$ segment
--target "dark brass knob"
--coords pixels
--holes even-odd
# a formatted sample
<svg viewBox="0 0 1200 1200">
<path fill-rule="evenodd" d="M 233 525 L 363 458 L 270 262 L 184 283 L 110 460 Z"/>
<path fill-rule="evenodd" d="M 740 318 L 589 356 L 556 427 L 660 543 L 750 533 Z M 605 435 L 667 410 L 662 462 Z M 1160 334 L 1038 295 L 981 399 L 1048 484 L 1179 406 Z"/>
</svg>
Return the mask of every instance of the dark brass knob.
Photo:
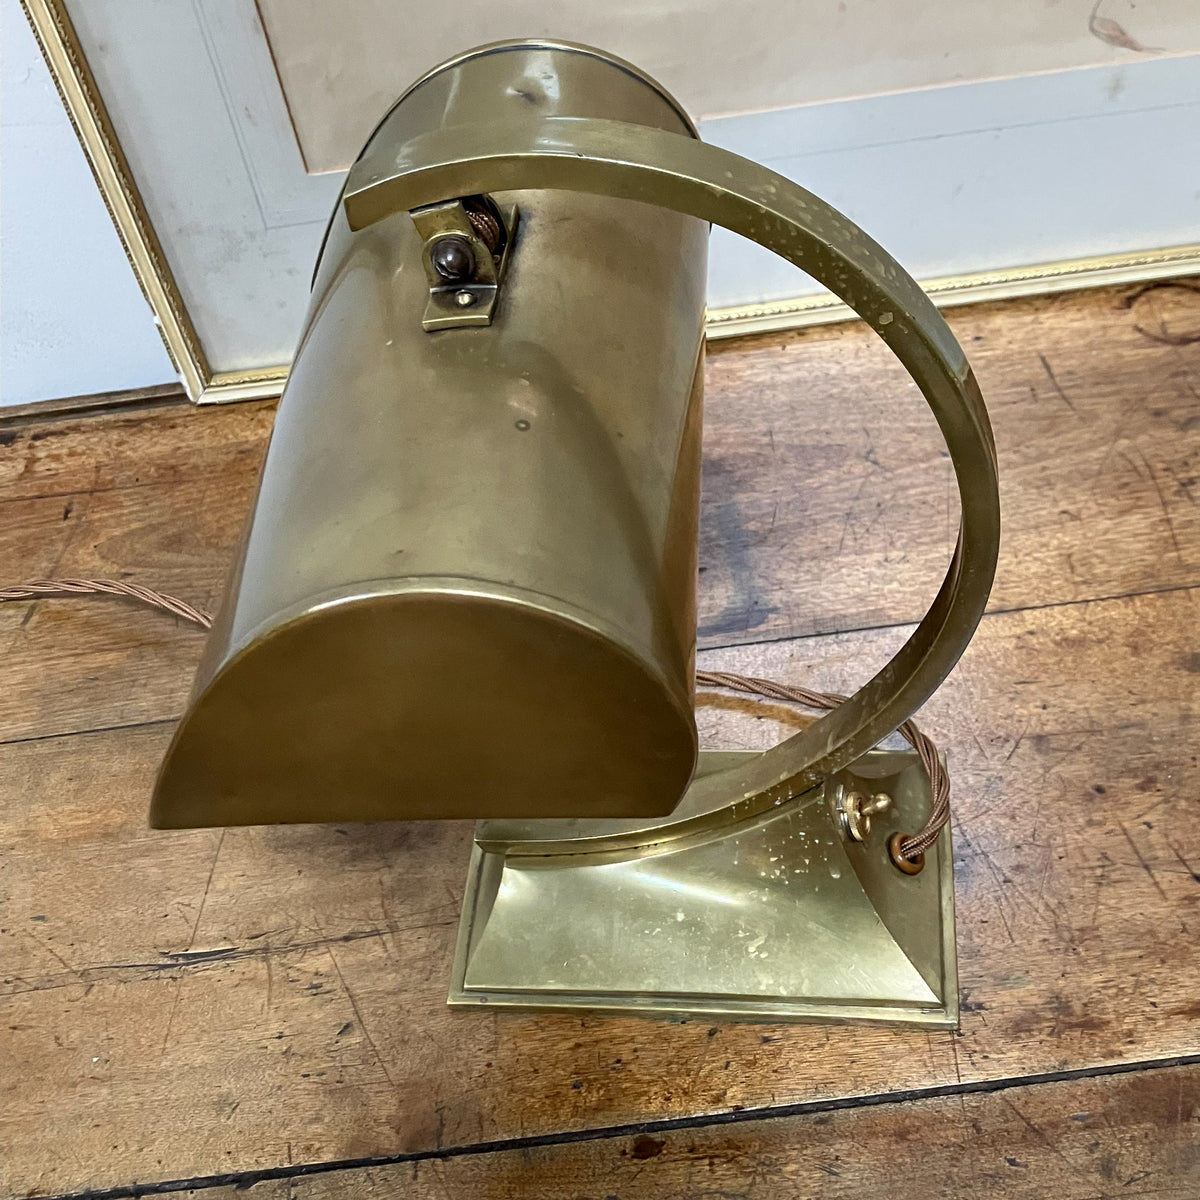
<svg viewBox="0 0 1200 1200">
<path fill-rule="evenodd" d="M 474 251 L 466 238 L 459 236 L 446 236 L 437 240 L 430 251 L 431 261 L 438 274 L 449 281 L 462 281 L 472 278 L 476 269 L 476 261 Z"/>
</svg>

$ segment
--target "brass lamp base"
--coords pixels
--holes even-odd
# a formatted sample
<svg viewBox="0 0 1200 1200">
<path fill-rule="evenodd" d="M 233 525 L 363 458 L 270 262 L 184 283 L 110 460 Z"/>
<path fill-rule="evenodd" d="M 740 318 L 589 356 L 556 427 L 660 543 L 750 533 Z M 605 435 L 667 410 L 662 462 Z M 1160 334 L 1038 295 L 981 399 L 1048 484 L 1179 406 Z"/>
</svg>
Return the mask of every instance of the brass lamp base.
<svg viewBox="0 0 1200 1200">
<path fill-rule="evenodd" d="M 596 850 L 597 840 L 611 827 L 628 839 L 630 822 L 575 822 L 576 841 L 543 842 L 548 851 L 535 852 L 540 822 L 482 822 L 477 828 L 449 998 L 450 1005 L 585 1010 L 734 1019 L 864 1022 L 952 1029 L 959 1020 L 949 828 L 926 853 L 925 869 L 914 876 L 899 871 L 888 858 L 887 841 L 894 830 L 918 828 L 930 810 L 929 782 L 914 753 L 874 750 L 816 788 L 753 817 L 682 837 L 627 847 Z M 841 819 L 842 797 L 887 792 L 894 803 L 861 843 L 849 838 Z M 703 754 L 698 778 L 738 764 L 746 754 Z"/>
</svg>

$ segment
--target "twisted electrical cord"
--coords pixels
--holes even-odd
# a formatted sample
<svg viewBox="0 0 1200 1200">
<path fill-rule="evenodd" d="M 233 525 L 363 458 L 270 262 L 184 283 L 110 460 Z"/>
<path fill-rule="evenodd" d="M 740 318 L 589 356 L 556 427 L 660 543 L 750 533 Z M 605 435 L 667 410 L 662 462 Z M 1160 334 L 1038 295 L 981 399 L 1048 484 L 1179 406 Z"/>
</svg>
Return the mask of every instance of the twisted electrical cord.
<svg viewBox="0 0 1200 1200">
<path fill-rule="evenodd" d="M 0 602 L 34 600 L 88 594 L 106 594 L 130 599 L 174 614 L 207 629 L 211 627 L 212 619 L 209 614 L 177 598 L 137 585 L 114 580 L 64 578 L 55 580 L 38 580 L 16 586 L 0 589 Z"/>
<path fill-rule="evenodd" d="M 175 615 L 206 629 L 212 626 L 212 615 L 179 599 L 139 585 L 104 579 L 65 578 L 56 580 L 39 580 L 0 590 L 0 602 L 24 601 L 89 594 L 111 595 L 135 601 Z M 900 837 L 896 853 L 914 866 L 921 861 L 925 850 L 933 845 L 949 817 L 950 782 L 934 743 L 909 719 L 897 730 L 912 746 L 929 778 L 933 800 L 929 818 L 917 834 Z M 840 694 L 818 692 L 765 679 L 724 672 L 696 671 L 697 684 L 824 710 L 833 710 L 848 698 Z"/>
</svg>

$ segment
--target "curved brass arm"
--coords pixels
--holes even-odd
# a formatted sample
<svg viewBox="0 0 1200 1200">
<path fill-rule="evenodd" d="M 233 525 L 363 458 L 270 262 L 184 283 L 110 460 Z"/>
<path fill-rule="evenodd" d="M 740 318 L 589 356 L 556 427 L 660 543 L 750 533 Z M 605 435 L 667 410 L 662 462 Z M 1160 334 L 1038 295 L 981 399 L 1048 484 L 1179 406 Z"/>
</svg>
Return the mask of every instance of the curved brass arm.
<svg viewBox="0 0 1200 1200">
<path fill-rule="evenodd" d="M 891 348 L 922 391 L 943 433 L 956 474 L 962 510 L 959 538 L 947 575 L 927 614 L 895 657 L 845 704 L 772 749 L 744 763 L 697 779 L 675 812 L 660 822 L 608 822 L 608 832 L 592 836 L 581 821 L 545 821 L 531 847 L 572 841 L 579 851 L 604 851 L 671 841 L 714 823 L 739 822 L 804 792 L 857 758 L 909 717 L 939 685 L 964 650 L 985 608 L 997 560 L 1000 528 L 995 449 L 984 403 L 962 350 L 931 301 L 890 255 L 838 211 L 779 174 L 722 149 L 670 132 L 620 122 L 554 117 L 519 125 L 456 127 L 421 136 L 395 154 L 364 158 L 351 169 L 343 199 L 350 228 L 358 230 L 389 215 L 458 196 L 528 189 L 572 190 L 658 205 L 724 226 L 776 252 L 813 276 L 857 312 Z"/>
</svg>

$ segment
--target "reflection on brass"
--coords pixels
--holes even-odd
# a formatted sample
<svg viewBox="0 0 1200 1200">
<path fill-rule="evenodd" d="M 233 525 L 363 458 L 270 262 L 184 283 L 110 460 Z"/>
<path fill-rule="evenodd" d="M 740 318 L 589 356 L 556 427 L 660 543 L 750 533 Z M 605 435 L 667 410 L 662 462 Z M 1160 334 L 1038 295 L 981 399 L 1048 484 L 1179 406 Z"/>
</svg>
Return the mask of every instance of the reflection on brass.
<svg viewBox="0 0 1200 1200">
<path fill-rule="evenodd" d="M 829 796 L 840 789 L 877 792 L 884 787 L 896 798 L 894 808 L 877 818 L 887 831 L 919 824 L 929 807 L 928 781 L 914 753 L 874 751 L 820 787 L 716 835 L 604 854 L 528 854 L 519 845 L 475 844 L 449 998 L 454 1006 L 548 1007 L 763 1020 L 851 1021 L 949 1028 L 957 1023 L 958 999 L 954 946 L 952 859 L 948 829 L 929 854 L 935 868 L 916 877 L 896 872 L 879 842 L 866 847 L 842 837 Z M 701 755 L 701 775 L 748 755 Z"/>
<path fill-rule="evenodd" d="M 695 769 L 697 736 L 692 704 L 707 225 L 661 208 L 554 190 L 469 187 L 428 196 L 355 233 L 338 209 L 315 278 L 310 310 L 231 580 L 184 716 L 159 777 L 151 819 L 163 826 L 475 817 L 665 817 L 676 807 Z M 395 153 L 433 128 L 466 131 L 500 119 L 522 128 L 534 113 L 598 113 L 619 123 L 651 121 L 690 143 L 687 126 L 657 90 L 596 54 L 529 49 L 484 55 L 430 77 L 390 114 L 367 148 Z M 428 241 L 448 233 L 477 240 L 462 200 L 491 195 L 507 223 L 520 208 L 493 323 L 427 331 L 421 326 L 432 305 Z M 448 313 L 454 323 L 478 321 L 483 299 Z"/>
<path fill-rule="evenodd" d="M 645 199 L 726 226 L 777 251 L 835 290 L 867 320 L 911 372 L 943 429 L 959 485 L 963 516 L 960 535 L 947 577 L 928 614 L 892 662 L 847 703 L 728 779 L 716 780 L 696 798 L 697 805 L 724 804 L 732 792 L 749 804 L 771 803 L 821 781 L 884 737 L 934 690 L 964 649 L 982 613 L 994 570 L 999 534 L 994 446 L 978 387 L 958 344 L 930 301 L 882 248 L 819 199 L 783 177 L 732 154 L 676 134 L 623 121 L 548 116 L 539 120 L 433 130 L 395 148 L 370 145 L 347 179 L 345 209 L 351 228 L 366 231 L 439 194 L 501 191 L 520 186 L 559 191 L 578 190 L 604 198 Z M 479 63 L 507 56 L 493 51 Z"/>
<path fill-rule="evenodd" d="M 949 832 L 929 851 L 938 868 L 918 878 L 894 870 L 884 838 L 929 816 L 930 790 L 918 757 L 871 750 L 931 694 L 964 649 L 986 604 L 999 538 L 995 454 L 983 401 L 961 350 L 931 302 L 881 247 L 818 198 L 771 171 L 701 142 L 675 102 L 636 69 L 588 48 L 525 41 L 482 48 L 431 71 L 384 118 L 351 171 L 320 255 L 309 314 L 226 596 L 153 796 L 156 826 L 473 817 L 480 820 L 455 974 L 453 1001 L 952 1024 L 956 1014 Z M 698 755 L 693 696 L 706 246 L 709 222 L 743 233 L 801 266 L 864 316 L 912 374 L 943 430 L 959 484 L 963 523 L 949 572 L 929 612 L 889 665 L 846 702 L 764 754 Z M 893 799 L 846 806 L 844 795 Z"/>
</svg>

